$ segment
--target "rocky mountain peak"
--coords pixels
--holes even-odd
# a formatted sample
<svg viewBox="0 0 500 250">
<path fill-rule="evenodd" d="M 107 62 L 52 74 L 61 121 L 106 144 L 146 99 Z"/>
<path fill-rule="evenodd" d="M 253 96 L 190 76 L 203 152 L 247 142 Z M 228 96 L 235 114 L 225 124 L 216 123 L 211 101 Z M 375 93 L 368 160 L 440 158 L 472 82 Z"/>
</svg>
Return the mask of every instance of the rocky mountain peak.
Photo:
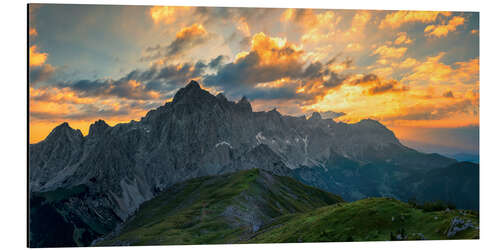
<svg viewBox="0 0 500 250">
<path fill-rule="evenodd" d="M 244 95 L 237 103 L 238 107 L 244 111 L 248 112 L 252 112 L 252 108 L 250 103 L 246 97 Z"/>
<path fill-rule="evenodd" d="M 227 99 L 224 94 L 220 93 L 219 94 L 218 93 L 216 97 L 218 100 L 227 101 Z"/>
<path fill-rule="evenodd" d="M 172 103 L 175 104 L 180 103 L 184 104 L 191 103 L 203 103 L 208 98 L 213 98 L 213 96 L 208 92 L 202 89 L 201 88 L 199 84 L 195 81 L 191 80 L 185 87 L 180 89 L 174 96 Z"/>
<path fill-rule="evenodd" d="M 99 119 L 99 120 L 90 125 L 89 129 L 89 133 L 88 135 L 92 137 L 93 136 L 98 136 L 103 134 L 110 126 L 103 120 Z"/>
<path fill-rule="evenodd" d="M 322 120 L 322 118 L 321 114 L 317 112 L 313 112 L 310 118 L 308 119 L 311 121 L 318 121 Z"/>
<path fill-rule="evenodd" d="M 83 135 L 79 129 L 75 129 L 71 128 L 67 122 L 64 122 L 59 125 L 52 130 L 45 140 L 48 141 L 53 141 L 58 140 L 61 138 L 66 138 L 72 141 L 76 138 L 80 139 L 81 137 L 82 139 Z"/>
<path fill-rule="evenodd" d="M 194 88 L 201 89 L 199 83 L 193 80 L 191 80 L 186 86 L 186 88 Z"/>
</svg>

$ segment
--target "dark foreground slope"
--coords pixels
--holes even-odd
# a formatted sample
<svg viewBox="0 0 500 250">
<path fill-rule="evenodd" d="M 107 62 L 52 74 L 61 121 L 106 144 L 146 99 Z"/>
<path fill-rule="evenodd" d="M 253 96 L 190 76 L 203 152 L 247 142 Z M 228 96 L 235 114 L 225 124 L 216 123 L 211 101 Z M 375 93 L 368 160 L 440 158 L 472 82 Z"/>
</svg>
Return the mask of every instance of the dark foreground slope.
<svg viewBox="0 0 500 250">
<path fill-rule="evenodd" d="M 175 185 L 155 198 L 144 203 L 137 212 L 117 230 L 103 240 L 97 241 L 97 245 L 141 245 L 186 244 L 235 243 L 248 238 L 262 227 L 268 224 L 278 217 L 293 213 L 307 212 L 319 207 L 342 202 L 341 197 L 305 185 L 289 177 L 278 176 L 263 170 L 255 169 L 217 176 L 197 178 Z"/>
</svg>

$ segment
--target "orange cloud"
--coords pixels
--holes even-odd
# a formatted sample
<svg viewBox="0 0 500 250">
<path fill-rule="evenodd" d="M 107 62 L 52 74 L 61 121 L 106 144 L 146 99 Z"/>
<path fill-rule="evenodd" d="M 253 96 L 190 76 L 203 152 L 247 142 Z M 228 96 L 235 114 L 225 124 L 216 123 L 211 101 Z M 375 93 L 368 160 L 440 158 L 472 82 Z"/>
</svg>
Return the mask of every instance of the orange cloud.
<svg viewBox="0 0 500 250">
<path fill-rule="evenodd" d="M 176 38 L 180 39 L 184 39 L 188 37 L 197 36 L 202 36 L 207 34 L 207 32 L 203 26 L 204 25 L 198 24 L 194 24 L 190 26 L 183 28 L 176 34 Z"/>
<path fill-rule="evenodd" d="M 439 84 L 448 83 L 477 83 L 479 76 L 479 59 L 477 58 L 464 62 L 458 62 L 454 63 L 455 67 L 440 62 L 441 58 L 446 54 L 442 52 L 437 55 L 432 57 L 427 57 L 427 60 L 415 66 L 411 74 L 404 78 L 405 81 L 420 81 L 428 83 L 435 83 Z"/>
<path fill-rule="evenodd" d="M 150 15 L 154 22 L 158 23 L 162 22 L 166 24 L 170 24 L 174 22 L 188 11 L 192 9 L 192 7 L 182 6 L 155 6 L 150 9 Z"/>
<path fill-rule="evenodd" d="M 153 107 L 161 105 L 162 101 L 134 100 L 127 100 L 114 97 L 82 97 L 76 92 L 68 88 L 47 87 L 43 88 L 36 88 L 30 87 L 29 92 L 30 139 L 30 143 L 35 143 L 44 139 L 54 127 L 63 122 L 70 122 L 74 128 L 78 128 L 86 135 L 89 125 L 94 121 L 100 119 L 105 119 L 108 124 L 113 125 L 121 122 L 125 122 L 142 117 Z M 128 85 L 137 85 L 137 82 L 129 82 Z"/>
<path fill-rule="evenodd" d="M 41 53 L 37 51 L 37 47 L 36 45 L 32 45 L 29 50 L 29 65 L 32 66 L 40 66 L 44 64 L 47 58 L 48 54 L 46 53 Z"/>
<path fill-rule="evenodd" d="M 301 38 L 302 41 L 307 42 L 316 42 L 331 38 L 333 38 L 335 34 L 336 26 L 341 21 L 342 17 L 336 14 L 332 11 L 322 11 L 316 12 L 311 9 L 288 9 L 282 13 L 281 18 L 281 22 L 292 22 L 296 24 L 305 31 Z"/>
<path fill-rule="evenodd" d="M 29 36 L 37 36 L 38 34 L 37 30 L 34 28 L 30 28 L 29 31 Z"/>
<path fill-rule="evenodd" d="M 459 16 L 455 16 L 445 25 L 430 25 L 426 27 L 424 31 L 426 36 L 431 37 L 433 36 L 438 38 L 441 37 L 445 37 L 447 36 L 449 32 L 455 31 L 457 27 L 462 25 L 466 22 L 464 18 Z"/>
<path fill-rule="evenodd" d="M 368 11 L 360 11 L 356 13 L 352 20 L 351 29 L 347 32 L 352 33 L 356 33 L 363 32 L 366 26 L 366 24 L 370 21 L 371 17 L 371 13 Z"/>
<path fill-rule="evenodd" d="M 403 56 L 407 50 L 407 48 L 405 47 L 398 47 L 400 48 L 393 47 L 389 47 L 385 45 L 383 45 L 379 47 L 371 54 L 377 54 L 384 58 L 399 58 Z"/>
<path fill-rule="evenodd" d="M 407 58 L 398 66 L 401 68 L 410 68 L 416 65 L 419 62 L 416 59 L 412 58 Z"/>
<path fill-rule="evenodd" d="M 452 13 L 448 12 L 426 11 L 397 11 L 386 15 L 384 19 L 380 22 L 379 28 L 384 28 L 389 27 L 395 29 L 406 23 L 419 22 L 426 23 L 435 21 L 439 15 L 449 16 Z"/>
<path fill-rule="evenodd" d="M 398 36 L 394 42 L 395 45 L 406 44 L 411 44 L 413 42 L 408 36 L 406 33 L 407 32 L 401 32 L 397 34 L 399 35 Z"/>
<path fill-rule="evenodd" d="M 252 37 L 251 44 L 251 51 L 255 52 L 259 57 L 259 62 L 261 66 L 276 65 L 280 65 L 285 66 L 292 62 L 298 62 L 300 59 L 303 53 L 302 49 L 293 44 L 287 42 L 286 38 L 274 37 L 270 37 L 261 32 L 256 34 Z M 236 57 L 238 58 L 242 58 L 242 55 Z"/>
<path fill-rule="evenodd" d="M 250 31 L 250 27 L 248 23 L 245 18 L 242 17 L 237 20 L 237 24 L 236 28 L 243 33 L 243 35 L 247 36 L 247 37 L 251 35 Z"/>
</svg>

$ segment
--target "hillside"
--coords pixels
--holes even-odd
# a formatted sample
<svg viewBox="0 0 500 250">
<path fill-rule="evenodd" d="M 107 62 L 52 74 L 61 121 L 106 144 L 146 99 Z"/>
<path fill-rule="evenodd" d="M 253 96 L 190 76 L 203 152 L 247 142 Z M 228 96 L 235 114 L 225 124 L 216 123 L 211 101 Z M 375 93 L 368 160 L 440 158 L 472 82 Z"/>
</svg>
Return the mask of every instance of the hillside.
<svg viewBox="0 0 500 250">
<path fill-rule="evenodd" d="M 278 176 L 263 170 L 253 169 L 230 174 L 210 177 L 200 177 L 175 185 L 155 198 L 144 203 L 137 212 L 116 231 L 103 240 L 98 241 L 96 245 L 143 245 L 186 244 L 235 243 L 247 238 L 274 219 L 284 215 L 310 211 L 316 208 L 341 202 L 341 198 L 326 192 L 305 185 L 288 177 Z"/>
<path fill-rule="evenodd" d="M 425 211 L 391 198 L 369 198 L 347 204 L 339 197 L 302 184 L 288 177 L 277 176 L 264 170 L 253 169 L 219 176 L 197 178 L 176 185 L 141 206 L 137 213 L 111 234 L 96 242 L 96 246 L 128 245 L 220 244 L 235 243 L 308 242 L 357 241 L 383 241 L 392 239 L 417 240 L 458 239 L 474 239 L 479 237 L 479 222 L 477 213 L 464 210 Z"/>
<path fill-rule="evenodd" d="M 473 239 L 479 238 L 479 219 L 477 214 L 469 211 L 459 210 L 428 212 L 414 208 L 407 204 L 391 198 L 370 198 L 350 203 L 341 203 L 316 209 L 307 213 L 296 214 L 281 218 L 264 228 L 247 242 L 253 243 L 316 242 L 357 241 L 386 241 L 391 239 L 391 232 L 395 239 L 418 240 Z"/>
</svg>

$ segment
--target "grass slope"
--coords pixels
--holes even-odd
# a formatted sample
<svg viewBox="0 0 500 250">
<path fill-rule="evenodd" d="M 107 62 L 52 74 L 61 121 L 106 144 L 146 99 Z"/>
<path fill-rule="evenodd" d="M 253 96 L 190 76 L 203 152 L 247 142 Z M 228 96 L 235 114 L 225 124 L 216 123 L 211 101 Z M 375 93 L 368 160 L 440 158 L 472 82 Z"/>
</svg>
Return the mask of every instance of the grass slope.
<svg viewBox="0 0 500 250">
<path fill-rule="evenodd" d="M 408 240 L 427 239 L 431 240 L 450 239 L 474 239 L 479 238 L 479 221 L 478 214 L 470 211 L 458 210 L 427 212 L 412 207 L 406 203 L 389 198 L 369 198 L 349 203 L 340 203 L 335 205 L 327 206 L 309 212 L 285 216 L 268 225 L 255 234 L 248 242 L 253 243 L 314 242 L 357 241 L 385 241 L 391 239 L 391 233 L 395 237 L 403 230 Z M 459 232 L 453 236 L 447 237 L 454 218 L 459 218 L 472 223 L 473 227 Z"/>
<path fill-rule="evenodd" d="M 289 214 L 306 212 L 320 207 L 338 203 L 343 201 L 340 197 L 303 184 L 289 177 L 277 176 L 263 170 L 254 169 L 218 176 L 196 178 L 173 186 L 153 199 L 143 204 L 134 216 L 127 221 L 120 229 L 97 243 L 97 245 L 152 245 L 234 243 L 246 240 L 264 226 L 276 218 Z"/>
</svg>

